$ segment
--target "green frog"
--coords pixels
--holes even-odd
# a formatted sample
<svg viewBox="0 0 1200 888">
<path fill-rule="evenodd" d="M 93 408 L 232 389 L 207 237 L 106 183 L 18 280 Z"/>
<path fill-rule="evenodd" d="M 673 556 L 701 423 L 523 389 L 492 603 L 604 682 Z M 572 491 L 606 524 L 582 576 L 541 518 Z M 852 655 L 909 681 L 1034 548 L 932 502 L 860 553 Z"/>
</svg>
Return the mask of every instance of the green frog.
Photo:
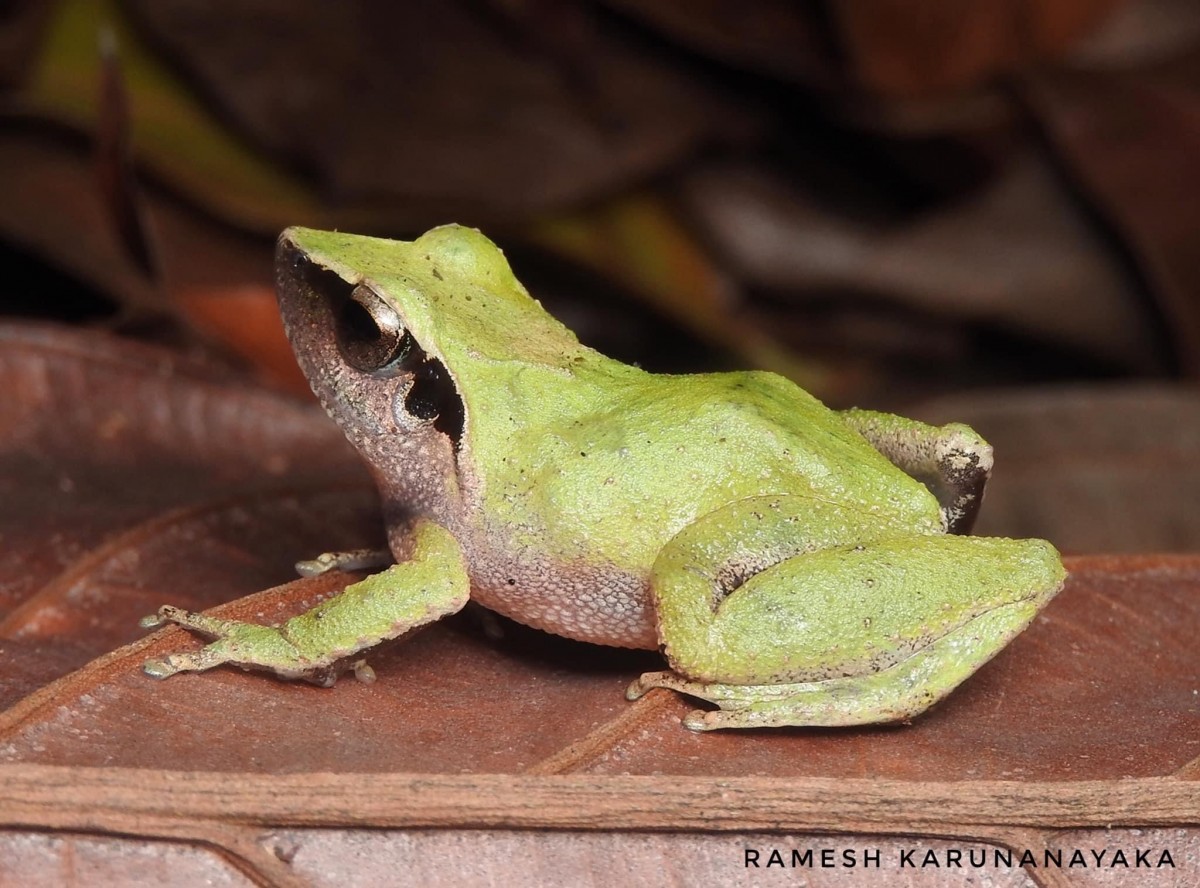
<svg viewBox="0 0 1200 888">
<path fill-rule="evenodd" d="M 364 677 L 363 651 L 462 608 L 468 600 L 546 632 L 603 645 L 662 650 L 670 669 L 641 676 L 628 690 L 631 699 L 659 686 L 716 704 L 684 719 L 689 729 L 853 725 L 911 719 L 942 699 L 1023 630 L 1064 584 L 1059 554 L 1047 541 L 968 537 L 992 463 L 992 449 L 965 424 L 937 426 L 866 410 L 833 411 L 786 378 L 764 371 L 661 376 L 612 360 L 585 346 L 525 291 L 497 246 L 476 230 L 450 224 L 407 242 L 299 228 L 287 229 L 277 243 L 277 283 L 282 316 L 296 356 L 316 395 L 364 458 L 380 490 L 393 564 L 278 627 L 230 622 L 165 606 L 144 625 L 176 623 L 213 640 L 206 647 L 146 663 L 146 671 L 158 678 L 228 663 L 328 685 L 352 663 Z M 334 554 L 303 566 L 309 572 L 352 564 L 358 556 Z"/>
</svg>

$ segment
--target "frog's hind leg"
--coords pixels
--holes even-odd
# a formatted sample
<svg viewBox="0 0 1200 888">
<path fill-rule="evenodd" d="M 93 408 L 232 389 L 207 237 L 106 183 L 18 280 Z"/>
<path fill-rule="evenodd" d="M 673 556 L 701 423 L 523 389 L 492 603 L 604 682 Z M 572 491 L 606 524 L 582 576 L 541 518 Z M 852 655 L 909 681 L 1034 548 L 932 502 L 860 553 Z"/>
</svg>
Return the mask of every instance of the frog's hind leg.
<svg viewBox="0 0 1200 888">
<path fill-rule="evenodd" d="M 644 674 L 628 688 L 627 699 L 636 699 L 655 687 L 666 688 L 716 704 L 720 708 L 714 711 L 694 710 L 683 719 L 684 726 L 693 731 L 786 726 L 837 727 L 911 720 L 945 697 L 1027 626 L 1041 607 L 1036 601 L 1020 601 L 995 609 L 891 667 L 865 675 L 812 682 L 755 685 L 713 684 L 687 680 L 670 671 Z"/>
<path fill-rule="evenodd" d="M 755 497 L 735 502 L 685 528 L 663 548 L 650 575 L 661 643 L 674 672 L 646 675 L 629 690 L 634 698 L 650 687 L 668 687 L 717 703 L 725 711 L 689 719 L 695 729 L 768 725 L 850 725 L 909 719 L 942 698 L 1008 643 L 1060 589 L 1065 576 L 1057 552 L 1046 542 L 913 533 L 878 522 L 865 522 L 853 509 L 800 496 Z"/>
<path fill-rule="evenodd" d="M 978 514 L 985 487 L 993 465 L 992 447 L 965 424 L 957 423 L 937 427 L 894 415 L 859 409 L 839 411 L 839 416 L 890 461 L 904 472 L 925 485 L 938 501 L 947 533 L 969 534 Z"/>
</svg>

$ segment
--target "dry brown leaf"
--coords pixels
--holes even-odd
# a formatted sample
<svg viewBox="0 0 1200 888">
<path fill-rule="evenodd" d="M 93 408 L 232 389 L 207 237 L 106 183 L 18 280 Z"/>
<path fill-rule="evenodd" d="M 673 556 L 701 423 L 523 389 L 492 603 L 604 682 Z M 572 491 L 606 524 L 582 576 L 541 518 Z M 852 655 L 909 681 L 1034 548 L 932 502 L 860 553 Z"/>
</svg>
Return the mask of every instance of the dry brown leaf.
<svg viewBox="0 0 1200 888">
<path fill-rule="evenodd" d="M 340 4 L 262 0 L 206 6 L 157 0 L 127 4 L 146 33 L 251 140 L 310 172 L 328 206 L 358 211 L 358 220 L 386 218 L 391 226 L 423 229 L 445 221 L 511 223 L 527 214 L 577 203 L 659 170 L 723 129 L 737 127 L 740 114 L 726 97 L 601 20 L 585 4 L 551 4 L 556 16 L 501 14 L 513 4 L 490 13 L 486 5 L 456 0 L 427 6 L 360 1 Z M 261 39 L 264 21 L 275 30 L 271 41 Z M 279 227 L 301 220 L 278 219 Z"/>
<path fill-rule="evenodd" d="M 966 842 L 1040 848 L 1062 841 L 1132 843 L 1133 831 L 1056 833 L 1066 827 L 1167 825 L 1159 840 L 1185 855 L 1200 809 L 1192 782 L 1200 775 L 1194 639 L 1200 628 L 1200 560 L 1195 557 L 1071 558 L 1069 584 L 1032 627 L 940 706 L 908 727 L 691 734 L 678 721 L 692 704 L 661 691 L 627 704 L 622 687 L 657 656 L 581 645 L 468 611 L 371 655 L 379 679 L 322 689 L 228 669 L 155 682 L 140 670 L 145 658 L 200 642 L 169 628 L 107 654 L 10 705 L 0 720 L 0 851 L 10 870 L 36 882 L 83 859 L 93 874 L 162 873 L 163 879 L 291 885 L 361 881 L 386 861 L 418 873 L 438 849 L 471 848 L 446 864 L 461 880 L 488 873 L 502 882 L 556 865 L 617 872 L 606 855 L 653 853 L 667 872 L 693 872 L 677 854 L 696 854 L 718 866 L 737 829 L 754 842 L 763 830 L 790 830 L 801 843 L 830 828 L 884 849 Z M 0 633 L 2 696 L 11 702 L 88 652 L 130 636 L 132 615 L 181 596 L 200 607 L 285 578 L 287 563 L 323 539 L 345 547 L 379 531 L 370 491 L 337 430 L 313 411 L 166 352 L 98 336 L 44 328 L 13 328 L 0 339 L 0 414 L 0 481 L 5 487 L 0 566 L 10 602 Z M 334 593 L 353 576 L 334 574 L 288 583 L 221 606 L 221 614 L 271 621 Z M 690 830 L 687 840 L 650 840 L 636 830 Z"/>
<path fill-rule="evenodd" d="M 1125 0 L 1058 0 L 1031 4 L 1022 0 L 972 0 L 948 4 L 937 0 L 829 0 L 828 7 L 852 69 L 865 88 L 889 97 L 908 98 L 977 86 L 987 78 L 1059 56 L 1113 12 Z"/>
<path fill-rule="evenodd" d="M 1105 239 L 1073 201 L 1045 161 L 1029 150 L 1013 155 L 992 180 L 960 199 L 890 222 L 868 221 L 844 208 L 832 208 L 778 174 L 743 165 L 708 165 L 687 178 L 683 194 L 709 241 L 747 284 L 768 290 L 786 305 L 775 328 L 814 328 L 796 350 L 839 348 L 865 359 L 875 351 L 885 352 L 889 342 L 873 343 L 868 336 L 837 338 L 838 330 L 817 327 L 811 315 L 821 313 L 850 318 L 856 314 L 872 318 L 876 329 L 894 322 L 895 308 L 914 315 L 909 327 L 893 338 L 915 358 L 938 359 L 939 348 L 925 345 L 940 325 L 974 325 L 1045 343 L 1118 367 L 1144 372 L 1164 367 L 1153 314 L 1144 308 L 1142 293 Z M 997 380 L 1003 369 L 987 365 L 989 356 L 978 348 L 966 357 L 985 365 L 966 375 Z M 944 363 L 949 383 L 962 385 L 961 351 Z"/>
</svg>

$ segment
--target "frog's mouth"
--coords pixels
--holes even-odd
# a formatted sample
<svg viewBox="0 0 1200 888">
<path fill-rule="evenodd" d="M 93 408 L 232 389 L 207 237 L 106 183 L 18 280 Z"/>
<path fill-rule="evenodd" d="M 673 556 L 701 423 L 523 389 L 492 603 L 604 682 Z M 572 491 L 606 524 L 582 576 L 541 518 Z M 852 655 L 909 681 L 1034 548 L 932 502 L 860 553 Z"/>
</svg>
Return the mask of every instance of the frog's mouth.
<svg viewBox="0 0 1200 888">
<path fill-rule="evenodd" d="M 409 331 L 396 308 L 366 281 L 350 282 L 336 272 L 309 261 L 283 237 L 279 245 L 279 301 L 285 329 L 299 363 L 316 396 L 361 450 L 371 436 L 379 434 L 378 418 L 390 414 L 398 418 L 401 411 L 414 422 L 405 423 L 411 433 L 415 424 L 429 427 L 450 439 L 456 453 L 461 446 L 465 421 L 464 404 L 453 379 L 441 360 L 427 352 Z"/>
</svg>

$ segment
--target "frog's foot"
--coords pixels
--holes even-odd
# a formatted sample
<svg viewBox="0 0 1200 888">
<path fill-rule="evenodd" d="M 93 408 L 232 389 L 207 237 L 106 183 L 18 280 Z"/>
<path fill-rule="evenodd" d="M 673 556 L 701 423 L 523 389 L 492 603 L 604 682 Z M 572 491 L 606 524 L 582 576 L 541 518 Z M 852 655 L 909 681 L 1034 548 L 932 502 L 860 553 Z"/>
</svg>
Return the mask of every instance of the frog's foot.
<svg viewBox="0 0 1200 888">
<path fill-rule="evenodd" d="M 634 701 L 641 698 L 652 689 L 657 688 L 673 690 L 686 695 L 715 702 L 708 695 L 712 686 L 699 682 L 690 681 L 670 671 L 645 672 L 626 689 L 626 700 Z M 688 729 L 696 731 L 706 730 L 705 716 L 717 714 L 703 710 L 694 710 L 685 716 L 682 722 Z"/>
<path fill-rule="evenodd" d="M 815 688 L 817 684 L 737 685 L 692 681 L 670 671 L 643 673 L 626 691 L 626 699 L 636 700 L 654 688 L 664 688 L 713 703 L 720 707 L 717 711 L 694 710 L 686 715 L 682 721 L 683 725 L 692 731 L 704 731 L 723 728 L 767 727 L 800 724 L 813 725 L 815 714 L 811 706 L 801 711 L 795 706 L 797 694 Z"/>
<path fill-rule="evenodd" d="M 716 711 L 692 710 L 681 721 L 688 729 L 696 732 L 730 728 L 753 728 L 790 726 L 823 727 L 843 726 L 875 721 L 893 721 L 907 716 L 890 711 L 872 719 L 861 711 L 851 715 L 837 705 L 837 698 L 852 700 L 856 691 L 849 680 L 767 685 L 737 685 L 692 681 L 668 671 L 645 673 L 630 686 L 626 694 L 628 700 L 636 699 L 655 687 L 668 689 L 715 704 L 719 707 Z M 933 701 L 927 701 L 921 709 Z"/>
<path fill-rule="evenodd" d="M 654 687 L 664 687 L 717 704 L 719 711 L 693 711 L 683 721 L 690 730 L 792 726 L 807 727 L 835 727 L 909 721 L 938 702 L 987 661 L 1037 614 L 1037 602 L 1017 602 L 996 608 L 889 667 L 864 674 L 810 681 L 772 684 L 742 685 L 689 680 L 671 672 L 644 673 L 627 691 L 628 699 L 635 699 Z M 999 639 L 999 644 L 980 646 L 979 638 Z"/>
<path fill-rule="evenodd" d="M 143 619 L 139 625 L 148 629 L 171 623 L 215 640 L 198 651 L 172 653 L 161 659 L 152 659 L 145 662 L 142 669 L 149 675 L 161 679 L 183 672 L 204 671 L 226 663 L 243 667 L 268 670 L 285 679 L 302 679 L 324 687 L 333 686 L 338 674 L 334 667 L 341 655 L 336 651 L 316 659 L 304 656 L 279 628 L 219 619 L 171 606 L 162 606 L 157 613 Z"/>
<path fill-rule="evenodd" d="M 334 570 L 343 571 L 376 570 L 385 568 L 394 562 L 393 554 L 388 549 L 359 549 L 355 550 L 323 553 L 315 558 L 295 563 L 295 571 L 302 577 L 314 577 Z"/>
</svg>

